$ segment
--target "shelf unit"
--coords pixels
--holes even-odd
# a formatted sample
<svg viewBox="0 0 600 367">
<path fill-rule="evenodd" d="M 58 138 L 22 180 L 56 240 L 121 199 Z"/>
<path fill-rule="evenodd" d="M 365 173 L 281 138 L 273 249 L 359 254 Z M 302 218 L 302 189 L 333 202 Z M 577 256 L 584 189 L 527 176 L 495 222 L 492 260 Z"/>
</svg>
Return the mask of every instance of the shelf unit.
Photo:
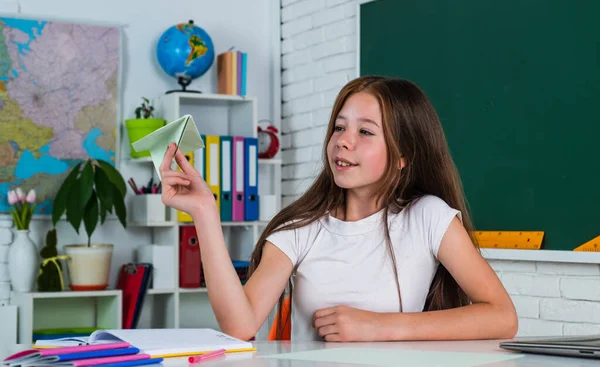
<svg viewBox="0 0 600 367">
<path fill-rule="evenodd" d="M 111 329 L 122 328 L 122 292 L 118 290 L 106 290 L 104 291 L 97 291 L 77 292 L 73 291 L 51 292 L 31 292 L 27 293 L 11 292 L 11 304 L 18 307 L 18 342 L 28 344 L 32 342 L 33 330 L 52 328 L 68 328 L 91 327 Z"/>
<path fill-rule="evenodd" d="M 218 329 L 218 325 L 210 305 L 206 288 L 179 288 L 179 227 L 193 225 L 187 222 L 178 222 L 176 209 L 167 209 L 167 221 L 155 222 L 131 223 L 127 226 L 139 228 L 146 227 L 151 234 L 152 244 L 172 246 L 174 255 L 173 268 L 174 280 L 169 282 L 176 287 L 172 289 L 150 289 L 145 299 L 138 327 L 142 328 L 187 327 L 206 327 Z M 177 92 L 159 96 L 156 100 L 157 114 L 167 121 L 172 121 L 186 114 L 192 115 L 200 133 L 206 135 L 231 135 L 257 137 L 258 120 L 256 98 L 227 95 Z M 253 221 L 251 222 L 222 222 L 222 228 L 227 246 L 232 260 L 248 260 L 251 253 L 261 233 L 269 221 Z M 273 159 L 258 159 L 258 190 L 259 196 L 267 194 L 276 196 L 276 210 L 281 210 L 281 159 L 279 154 Z M 120 163 L 122 168 L 147 174 L 146 180 L 152 176 L 157 183 L 156 173 L 150 158 L 129 158 L 129 143 L 125 132 L 120 135 L 125 137 L 121 143 L 123 154 Z"/>
</svg>

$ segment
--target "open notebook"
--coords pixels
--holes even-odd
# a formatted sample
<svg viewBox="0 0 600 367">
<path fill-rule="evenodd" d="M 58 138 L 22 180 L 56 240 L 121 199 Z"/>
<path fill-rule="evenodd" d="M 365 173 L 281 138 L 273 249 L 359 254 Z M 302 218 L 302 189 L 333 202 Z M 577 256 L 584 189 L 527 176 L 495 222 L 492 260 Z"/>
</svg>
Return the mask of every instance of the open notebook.
<svg viewBox="0 0 600 367">
<path fill-rule="evenodd" d="M 202 329 L 130 329 L 98 330 L 94 332 L 87 338 L 66 338 L 62 340 L 45 340 L 36 342 L 36 347 L 50 347 L 84 344 L 97 344 L 115 342 L 126 342 L 139 349 L 140 353 L 144 353 L 156 358 L 161 358 L 185 356 L 202 354 L 219 349 L 225 349 L 227 353 L 252 351 L 256 350 L 251 343 L 230 336 L 221 332 L 211 329 L 204 328 Z"/>
</svg>

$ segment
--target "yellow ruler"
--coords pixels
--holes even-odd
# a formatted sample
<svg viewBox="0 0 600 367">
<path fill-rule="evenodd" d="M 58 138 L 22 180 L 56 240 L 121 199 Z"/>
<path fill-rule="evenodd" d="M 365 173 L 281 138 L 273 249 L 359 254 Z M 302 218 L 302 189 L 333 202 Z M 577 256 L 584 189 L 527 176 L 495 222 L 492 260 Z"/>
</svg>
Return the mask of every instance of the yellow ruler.
<svg viewBox="0 0 600 367">
<path fill-rule="evenodd" d="M 596 252 L 600 252 L 600 236 L 598 236 L 593 239 L 574 249 L 574 251 Z"/>
<path fill-rule="evenodd" d="M 481 248 L 491 248 L 514 249 L 526 249 L 533 250 L 540 249 L 543 241 L 544 235 L 544 231 L 476 231 L 475 236 Z"/>
</svg>

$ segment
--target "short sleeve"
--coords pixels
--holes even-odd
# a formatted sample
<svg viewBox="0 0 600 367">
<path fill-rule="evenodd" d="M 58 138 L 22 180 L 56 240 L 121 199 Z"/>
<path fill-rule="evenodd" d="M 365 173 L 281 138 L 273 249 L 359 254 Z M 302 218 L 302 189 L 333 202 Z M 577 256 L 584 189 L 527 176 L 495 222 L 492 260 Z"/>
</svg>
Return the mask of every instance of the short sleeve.
<svg viewBox="0 0 600 367">
<path fill-rule="evenodd" d="M 436 196 L 428 195 L 419 199 L 416 205 L 419 207 L 419 211 L 422 216 L 423 230 L 425 233 L 425 237 L 430 248 L 432 254 L 436 259 L 437 257 L 440 245 L 443 237 L 452 220 L 457 216 L 462 222 L 462 216 L 460 211 L 451 207 L 443 200 Z"/>
<path fill-rule="evenodd" d="M 291 261 L 296 266 L 299 258 L 298 243 L 296 229 L 288 229 L 284 230 L 281 230 L 271 233 L 266 239 L 286 254 Z"/>
</svg>

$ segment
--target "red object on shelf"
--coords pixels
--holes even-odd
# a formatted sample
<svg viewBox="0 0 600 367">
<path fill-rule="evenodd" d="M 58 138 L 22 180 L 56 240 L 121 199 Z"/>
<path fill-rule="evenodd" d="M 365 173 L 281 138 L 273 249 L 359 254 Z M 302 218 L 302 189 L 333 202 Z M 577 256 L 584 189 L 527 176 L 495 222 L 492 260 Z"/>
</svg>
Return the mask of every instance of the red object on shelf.
<svg viewBox="0 0 600 367">
<path fill-rule="evenodd" d="M 200 248 L 198 242 L 196 231 L 194 226 L 182 226 L 180 229 L 180 265 L 179 270 L 180 274 L 179 279 L 179 286 L 182 288 L 197 288 L 201 287 L 202 278 L 201 271 L 201 261 Z"/>
</svg>

